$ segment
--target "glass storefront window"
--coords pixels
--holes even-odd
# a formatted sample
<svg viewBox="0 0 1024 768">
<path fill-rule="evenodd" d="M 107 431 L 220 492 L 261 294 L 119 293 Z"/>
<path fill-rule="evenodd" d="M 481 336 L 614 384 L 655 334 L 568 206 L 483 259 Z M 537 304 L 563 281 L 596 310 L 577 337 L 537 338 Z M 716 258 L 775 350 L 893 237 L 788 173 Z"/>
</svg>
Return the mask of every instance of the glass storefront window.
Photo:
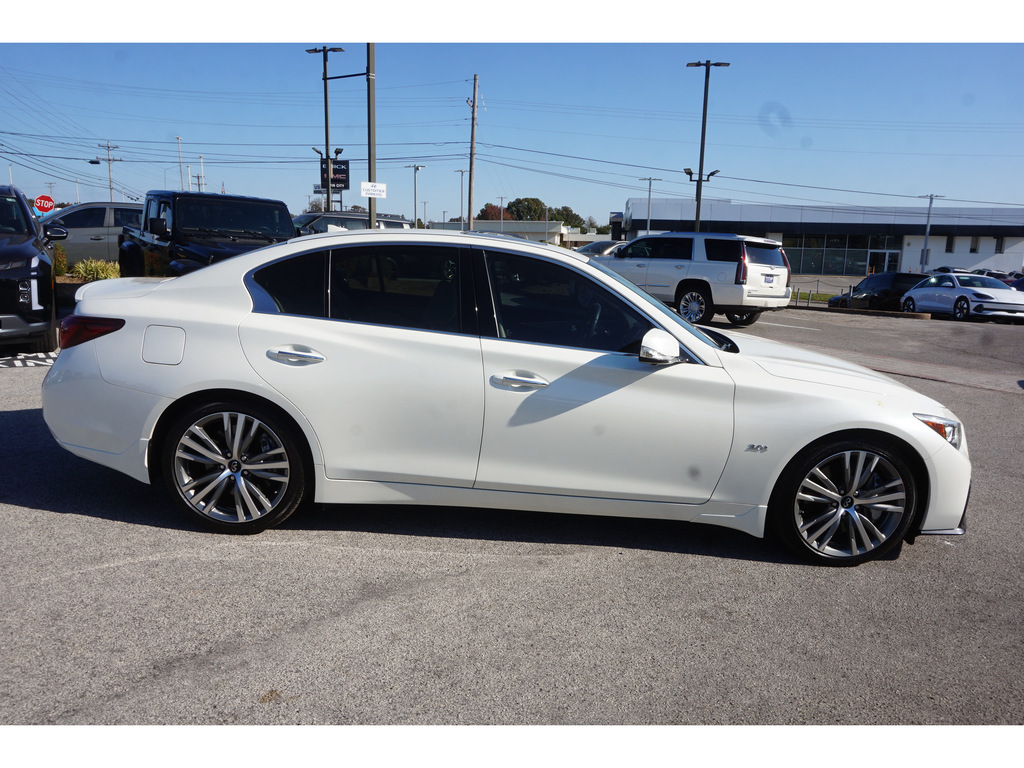
<svg viewBox="0 0 1024 768">
<path fill-rule="evenodd" d="M 851 250 L 846 251 L 846 257 L 845 274 L 850 275 L 857 275 L 864 276 L 867 272 L 867 268 L 868 250 Z"/>
<path fill-rule="evenodd" d="M 800 272 L 804 274 L 822 274 L 823 254 L 823 249 L 815 248 L 804 248 L 802 253 L 801 268 Z"/>
<path fill-rule="evenodd" d="M 824 251 L 824 262 L 822 274 L 829 275 L 841 275 L 845 274 L 845 268 L 846 252 L 845 248 L 829 248 Z"/>
</svg>

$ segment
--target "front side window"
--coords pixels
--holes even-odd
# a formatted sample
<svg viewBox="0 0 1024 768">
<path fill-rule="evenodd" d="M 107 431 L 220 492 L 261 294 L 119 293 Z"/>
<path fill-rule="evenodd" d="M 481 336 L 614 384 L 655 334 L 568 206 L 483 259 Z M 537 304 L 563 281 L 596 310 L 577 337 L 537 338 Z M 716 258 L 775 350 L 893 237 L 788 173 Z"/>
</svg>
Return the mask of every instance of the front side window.
<svg viewBox="0 0 1024 768">
<path fill-rule="evenodd" d="M 82 209 L 68 213 L 58 219 L 56 223 L 69 229 L 88 228 L 100 228 L 104 226 L 106 209 L 102 207 L 95 207 Z"/>
<path fill-rule="evenodd" d="M 649 320 L 598 283 L 569 267 L 539 258 L 501 252 L 487 252 L 485 258 L 498 324 L 498 337 L 518 341 L 613 352 L 638 353 L 643 335 L 653 326 Z"/>
</svg>

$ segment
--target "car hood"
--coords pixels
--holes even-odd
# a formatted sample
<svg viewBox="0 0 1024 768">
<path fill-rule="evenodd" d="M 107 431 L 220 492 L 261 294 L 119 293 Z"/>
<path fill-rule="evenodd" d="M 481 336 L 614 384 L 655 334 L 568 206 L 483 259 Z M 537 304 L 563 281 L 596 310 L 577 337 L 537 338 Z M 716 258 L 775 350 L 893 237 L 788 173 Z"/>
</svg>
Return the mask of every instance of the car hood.
<svg viewBox="0 0 1024 768">
<path fill-rule="evenodd" d="M 0 236 L 0 258 L 6 261 L 24 258 L 31 258 L 40 254 L 34 236 L 21 234 L 15 234 Z"/>
<path fill-rule="evenodd" d="M 804 382 L 811 382 L 878 394 L 913 391 L 908 387 L 887 376 L 857 364 L 814 351 L 756 337 L 731 333 L 740 350 L 741 355 L 773 376 Z"/>
</svg>

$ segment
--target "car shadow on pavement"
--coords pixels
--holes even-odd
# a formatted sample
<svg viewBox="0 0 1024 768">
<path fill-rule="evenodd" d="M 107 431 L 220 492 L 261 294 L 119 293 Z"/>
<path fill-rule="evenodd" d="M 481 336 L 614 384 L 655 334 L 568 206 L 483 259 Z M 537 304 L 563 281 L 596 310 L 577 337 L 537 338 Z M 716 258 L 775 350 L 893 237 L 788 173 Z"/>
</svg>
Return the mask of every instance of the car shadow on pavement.
<svg viewBox="0 0 1024 768">
<path fill-rule="evenodd" d="M 785 563 L 801 562 L 770 540 L 758 539 L 728 528 L 675 521 L 469 508 L 427 506 L 354 504 L 350 505 L 312 505 L 283 522 L 280 530 L 357 532 L 429 538 L 572 545 L 678 553 L 732 559 Z M 39 409 L 4 412 L 5 432 L 20 436 L 19 441 L 6 441 L 0 449 L 0 504 L 177 531 L 207 532 L 180 511 L 162 485 L 148 485 L 76 456 L 60 448 L 48 432 Z"/>
</svg>

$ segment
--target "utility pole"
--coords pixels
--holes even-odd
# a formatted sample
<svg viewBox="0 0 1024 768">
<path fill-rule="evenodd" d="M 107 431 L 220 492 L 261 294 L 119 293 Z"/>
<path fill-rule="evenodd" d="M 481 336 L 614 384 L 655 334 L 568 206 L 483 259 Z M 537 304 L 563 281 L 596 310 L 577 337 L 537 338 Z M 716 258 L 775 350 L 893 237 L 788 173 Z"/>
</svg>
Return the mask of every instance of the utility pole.
<svg viewBox="0 0 1024 768">
<path fill-rule="evenodd" d="M 414 230 L 416 228 L 417 214 L 417 199 L 418 191 L 417 183 L 418 171 L 426 167 L 425 165 L 414 165 L 404 166 L 408 168 L 413 168 L 414 172 L 414 206 L 412 222 Z M 424 220 L 424 228 L 426 224 Z"/>
<path fill-rule="evenodd" d="M 503 232 L 503 225 L 504 215 L 503 202 L 506 197 L 499 196 L 499 232 Z"/>
<path fill-rule="evenodd" d="M 650 235 L 651 225 L 652 187 L 653 180 L 661 181 L 663 179 L 657 179 L 649 177 L 637 179 L 643 181 L 645 180 L 649 182 L 649 189 L 647 207 L 647 229 L 646 233 Z"/>
<path fill-rule="evenodd" d="M 427 223 L 427 205 L 428 201 L 423 201 L 422 206 L 423 204 L 423 217 L 424 229 L 428 228 Z"/>
<path fill-rule="evenodd" d="M 471 133 L 470 166 L 469 171 L 470 177 L 469 184 L 468 203 L 468 230 L 473 230 L 473 196 L 475 177 L 475 160 L 477 119 L 478 87 L 479 76 L 475 73 L 474 77 L 473 98 L 469 103 L 472 108 Z"/>
<path fill-rule="evenodd" d="M 929 247 L 930 225 L 933 201 L 936 197 L 941 198 L 945 196 L 932 194 L 919 197 L 927 197 L 929 200 L 925 232 L 924 243 L 921 254 L 920 263 L 920 271 L 925 273 L 929 260 Z"/>
<path fill-rule="evenodd" d="M 101 148 L 106 148 L 107 152 L 108 173 L 109 191 L 110 201 L 113 202 L 112 162 L 123 161 L 119 158 L 111 158 L 111 150 L 120 148 L 117 146 L 112 146 L 109 141 L 104 144 L 97 145 Z M 95 161 L 88 161 L 93 164 L 99 164 L 104 161 L 98 157 Z"/>
</svg>

